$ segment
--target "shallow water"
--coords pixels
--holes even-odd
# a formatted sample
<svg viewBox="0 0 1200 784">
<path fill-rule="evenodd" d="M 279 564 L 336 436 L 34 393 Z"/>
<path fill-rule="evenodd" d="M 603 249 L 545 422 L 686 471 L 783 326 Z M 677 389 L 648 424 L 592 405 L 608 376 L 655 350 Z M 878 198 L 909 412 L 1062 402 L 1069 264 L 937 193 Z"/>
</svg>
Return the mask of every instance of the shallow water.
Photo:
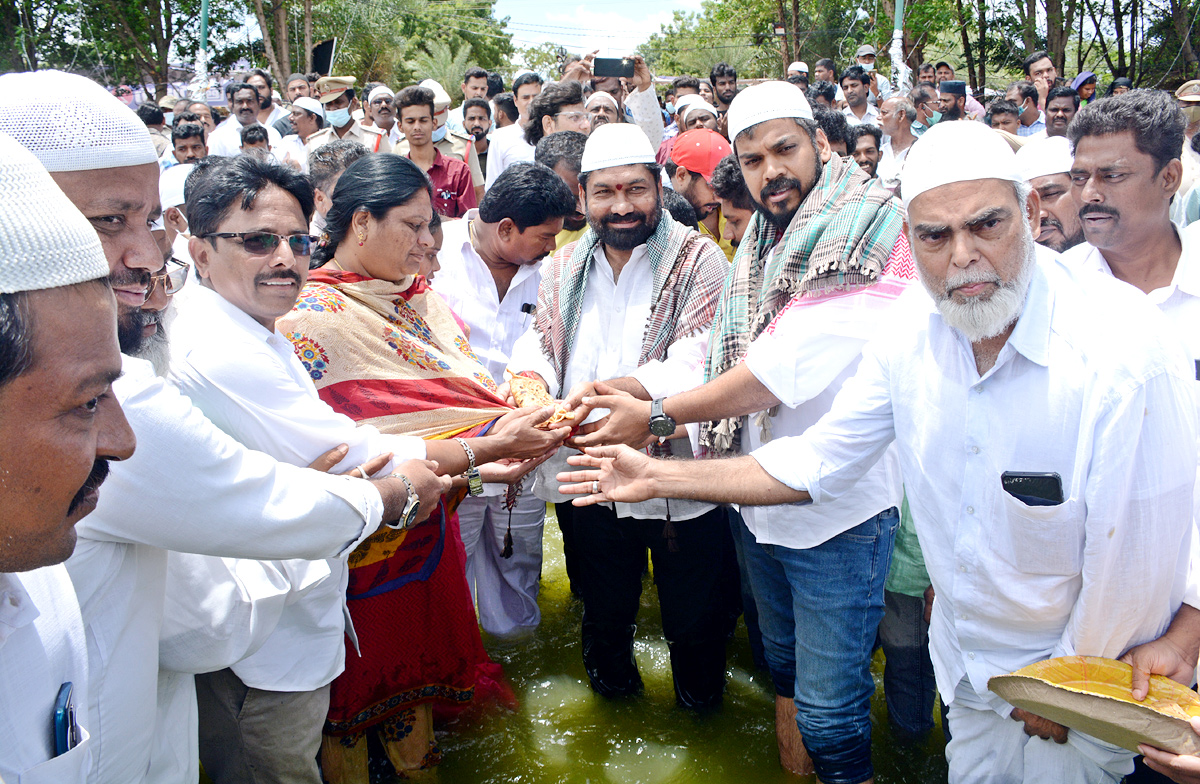
<svg viewBox="0 0 1200 784">
<path fill-rule="evenodd" d="M 438 781 L 457 784 L 534 782 L 615 784 L 774 783 L 796 784 L 812 780 L 785 774 L 779 765 L 774 736 L 774 699 L 769 678 L 755 670 L 743 624 L 729 647 L 729 682 L 722 708 L 702 716 L 676 707 L 654 589 L 648 576 L 644 584 L 636 653 L 646 692 L 636 699 L 610 701 L 597 697 L 588 687 L 580 656 L 579 629 L 582 605 L 569 594 L 557 525 L 551 518 L 546 524 L 545 553 L 541 599 L 542 624 L 533 637 L 508 643 L 485 639 L 491 656 L 502 664 L 521 704 L 516 712 L 495 711 L 469 727 L 452 726 L 438 736 L 445 757 L 435 777 Z M 879 784 L 934 784 L 945 781 L 944 741 L 939 727 L 923 748 L 904 748 L 894 741 L 888 727 L 882 691 L 882 654 L 877 654 L 874 666 L 877 689 L 872 707 L 874 759 Z"/>
</svg>

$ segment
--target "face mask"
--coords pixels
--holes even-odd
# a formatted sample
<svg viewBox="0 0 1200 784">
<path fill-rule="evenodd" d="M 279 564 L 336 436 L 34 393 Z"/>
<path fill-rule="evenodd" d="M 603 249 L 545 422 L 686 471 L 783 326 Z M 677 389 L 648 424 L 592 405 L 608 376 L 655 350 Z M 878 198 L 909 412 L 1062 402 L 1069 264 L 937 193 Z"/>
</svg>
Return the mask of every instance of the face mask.
<svg viewBox="0 0 1200 784">
<path fill-rule="evenodd" d="M 673 102 L 668 102 L 665 107 L 668 114 L 675 115 L 675 107 Z"/>
<path fill-rule="evenodd" d="M 1194 105 L 1192 106 L 1186 106 L 1182 108 L 1183 113 L 1189 125 L 1200 121 L 1200 105 Z"/>
<path fill-rule="evenodd" d="M 164 112 L 164 123 L 169 126 L 173 125 L 174 116 L 174 112 Z"/>
<path fill-rule="evenodd" d="M 326 109 L 326 118 L 331 125 L 335 127 L 343 127 L 351 122 L 351 116 L 349 107 L 340 109 L 332 110 Z"/>
<path fill-rule="evenodd" d="M 860 66 L 865 72 L 869 73 L 873 71 L 875 67 L 875 63 L 868 63 L 864 64 L 860 63 Z"/>
<path fill-rule="evenodd" d="M 931 127 L 939 122 L 942 118 L 942 113 L 939 111 L 933 110 L 930 117 L 926 122 L 926 127 Z"/>
<path fill-rule="evenodd" d="M 447 126 L 444 125 L 433 131 L 431 138 L 434 143 L 442 141 L 447 136 Z"/>
</svg>

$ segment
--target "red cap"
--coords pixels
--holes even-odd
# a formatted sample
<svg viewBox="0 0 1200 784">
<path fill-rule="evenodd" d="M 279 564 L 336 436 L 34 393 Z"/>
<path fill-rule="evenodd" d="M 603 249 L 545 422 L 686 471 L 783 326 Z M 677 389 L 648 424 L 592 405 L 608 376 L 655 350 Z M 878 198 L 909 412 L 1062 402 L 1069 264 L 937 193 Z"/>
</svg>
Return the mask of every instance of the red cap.
<svg viewBox="0 0 1200 784">
<path fill-rule="evenodd" d="M 732 149 L 728 141 L 717 132 L 706 128 L 696 128 L 680 134 L 676 137 L 671 154 L 671 160 L 678 166 L 701 175 L 709 182 L 715 169 L 721 160 L 732 153 Z"/>
</svg>

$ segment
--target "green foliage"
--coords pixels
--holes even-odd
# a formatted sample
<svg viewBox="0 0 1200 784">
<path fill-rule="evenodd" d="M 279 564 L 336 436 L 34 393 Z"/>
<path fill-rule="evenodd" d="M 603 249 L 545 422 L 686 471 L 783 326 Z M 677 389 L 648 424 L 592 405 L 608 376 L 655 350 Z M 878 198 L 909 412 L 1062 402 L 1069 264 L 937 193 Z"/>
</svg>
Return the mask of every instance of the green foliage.
<svg viewBox="0 0 1200 784">
<path fill-rule="evenodd" d="M 461 82 L 464 73 L 469 64 L 470 47 L 459 41 L 456 50 L 448 40 L 438 40 L 430 43 L 423 51 L 419 51 L 413 59 L 412 66 L 419 80 L 429 78 L 436 80 L 443 86 L 455 101 L 462 99 Z"/>
<path fill-rule="evenodd" d="M 562 45 L 552 42 L 545 42 L 535 46 L 520 48 L 519 53 L 525 67 L 540 74 L 545 78 L 552 79 L 557 79 L 561 72 L 562 65 L 567 55 L 567 51 Z M 512 80 L 514 68 L 503 71 L 507 82 Z"/>
</svg>

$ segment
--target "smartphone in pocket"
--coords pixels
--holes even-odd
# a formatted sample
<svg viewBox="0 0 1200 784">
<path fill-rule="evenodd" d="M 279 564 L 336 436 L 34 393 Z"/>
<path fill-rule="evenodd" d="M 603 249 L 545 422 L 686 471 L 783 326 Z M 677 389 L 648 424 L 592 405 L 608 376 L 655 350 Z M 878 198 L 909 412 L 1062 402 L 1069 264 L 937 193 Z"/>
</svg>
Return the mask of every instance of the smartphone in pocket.
<svg viewBox="0 0 1200 784">
<path fill-rule="evenodd" d="M 1004 472 L 1001 477 L 1003 490 L 1018 500 L 1029 506 L 1055 506 L 1063 503 L 1064 499 L 1061 478 L 1056 472 Z"/>
<path fill-rule="evenodd" d="M 76 720 L 76 707 L 73 700 L 73 682 L 64 682 L 61 687 L 55 701 L 53 720 L 55 755 L 60 756 L 78 745 L 79 737 Z"/>
</svg>

